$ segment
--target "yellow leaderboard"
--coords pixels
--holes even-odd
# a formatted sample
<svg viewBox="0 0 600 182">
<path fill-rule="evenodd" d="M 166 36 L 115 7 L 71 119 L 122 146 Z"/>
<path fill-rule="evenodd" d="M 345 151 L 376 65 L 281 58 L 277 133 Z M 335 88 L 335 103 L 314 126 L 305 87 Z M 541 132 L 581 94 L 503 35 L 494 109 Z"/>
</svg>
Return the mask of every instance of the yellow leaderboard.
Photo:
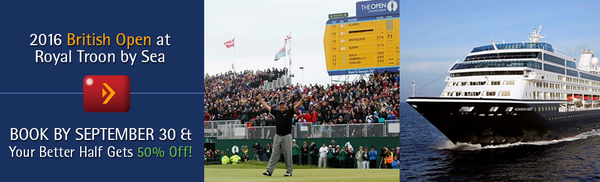
<svg viewBox="0 0 600 182">
<path fill-rule="evenodd" d="M 399 20 L 398 16 L 386 16 L 388 17 L 366 18 L 356 18 L 356 17 L 336 19 L 330 19 L 327 23 L 324 38 L 324 45 L 326 60 L 326 64 L 329 75 L 361 74 L 376 71 L 397 71 L 399 66 Z"/>
</svg>

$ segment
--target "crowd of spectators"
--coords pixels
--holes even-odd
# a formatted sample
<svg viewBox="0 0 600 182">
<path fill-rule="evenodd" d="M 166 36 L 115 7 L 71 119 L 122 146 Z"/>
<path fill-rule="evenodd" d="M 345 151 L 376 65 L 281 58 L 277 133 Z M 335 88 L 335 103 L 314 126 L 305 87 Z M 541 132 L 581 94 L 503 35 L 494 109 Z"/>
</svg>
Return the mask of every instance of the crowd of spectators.
<svg viewBox="0 0 600 182">
<path fill-rule="evenodd" d="M 348 83 L 320 85 L 316 84 L 284 86 L 269 90 L 258 89 L 264 81 L 271 81 L 287 73 L 287 70 L 278 70 L 274 68 L 263 71 L 254 71 L 248 70 L 240 72 L 228 72 L 210 76 L 206 75 L 204 80 L 205 88 L 205 111 L 204 115 L 205 121 L 216 120 L 239 120 L 251 126 L 274 126 L 274 118 L 263 109 L 256 99 L 256 95 L 261 94 L 268 104 L 273 105 L 282 101 L 289 104 L 289 108 L 305 94 L 309 97 L 296 114 L 294 121 L 324 124 L 366 123 L 375 122 L 382 122 L 386 120 L 399 118 L 399 72 L 386 72 L 371 74 L 367 78 Z"/>
<path fill-rule="evenodd" d="M 249 156 L 248 155 L 249 150 L 247 146 L 242 146 L 240 150 L 240 151 L 233 153 L 235 152 L 230 152 L 229 149 L 224 150 L 220 150 L 216 149 L 214 150 L 210 148 L 204 148 L 204 163 L 205 165 L 210 164 L 220 164 L 221 162 L 222 157 L 225 156 L 232 157 L 230 156 L 236 155 L 240 157 L 240 162 L 246 162 L 250 160 L 251 160 Z"/>
<path fill-rule="evenodd" d="M 293 161 L 294 165 L 310 165 L 328 168 L 345 168 L 374 169 L 379 168 L 398 169 L 398 165 L 399 147 L 393 148 L 386 146 L 379 148 L 372 146 L 354 146 L 349 142 L 337 144 L 333 138 L 330 143 L 323 143 L 318 146 L 312 141 L 309 146 L 306 141 L 302 141 L 302 146 L 298 145 L 294 139 L 293 144 Z M 257 142 L 253 146 L 253 157 L 248 157 L 248 148 L 242 150 L 239 154 L 243 161 L 253 160 L 262 161 L 268 161 L 272 155 L 270 142 L 263 146 Z M 214 150 L 205 148 L 205 164 L 221 164 L 220 159 L 224 156 L 230 156 L 234 154 L 227 149 L 223 150 Z M 393 159 L 390 163 L 387 157 L 392 157 Z M 280 157 L 280 162 L 283 162 L 283 157 Z"/>
<path fill-rule="evenodd" d="M 213 150 L 214 149 L 209 149 L 205 148 L 204 151 L 204 160 L 205 164 L 218 164 L 219 162 L 220 156 L 223 154 L 225 154 L 225 152 L 221 153 L 222 152 L 217 149 Z"/>
<path fill-rule="evenodd" d="M 315 160 L 311 161 L 311 165 L 313 165 L 325 168 L 347 168 L 370 169 L 380 168 L 397 169 L 393 167 L 393 161 L 387 161 L 386 157 L 394 157 L 399 155 L 399 146 L 395 150 L 388 146 L 382 147 L 379 151 L 373 146 L 359 146 L 356 148 L 352 146 L 349 142 L 347 142 L 341 146 L 333 140 L 329 144 L 323 143 L 321 148 L 315 149 L 316 147 L 311 146 L 311 149 L 316 151 L 310 151 L 311 155 L 316 153 L 316 155 L 311 156 L 311 159 L 316 158 L 321 158 L 321 161 L 317 162 Z"/>
<path fill-rule="evenodd" d="M 243 94 L 258 89 L 258 87 L 266 81 L 272 81 L 288 73 L 287 68 L 282 69 L 272 68 L 271 69 L 255 71 L 251 70 L 246 70 L 239 72 L 235 72 L 231 71 L 214 75 L 205 75 L 204 79 L 205 93 L 205 112 L 205 121 L 215 120 L 240 119 L 253 118 L 257 116 L 260 108 L 255 105 L 252 107 L 240 107 L 247 105 L 248 99 L 241 94 Z M 245 118 L 241 118 L 241 113 L 246 113 Z"/>
</svg>

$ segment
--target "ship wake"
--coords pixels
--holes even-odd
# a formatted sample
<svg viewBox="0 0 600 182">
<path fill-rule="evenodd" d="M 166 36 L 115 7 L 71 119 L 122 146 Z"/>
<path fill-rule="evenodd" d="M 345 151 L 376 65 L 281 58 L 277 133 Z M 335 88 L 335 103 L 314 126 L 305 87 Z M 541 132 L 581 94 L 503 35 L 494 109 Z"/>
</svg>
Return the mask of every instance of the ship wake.
<svg viewBox="0 0 600 182">
<path fill-rule="evenodd" d="M 480 150 L 491 149 L 508 148 L 522 146 L 538 146 L 551 145 L 563 142 L 567 142 L 579 140 L 597 136 L 600 136 L 600 130 L 592 130 L 587 132 L 586 132 L 570 137 L 563 138 L 554 140 L 544 141 L 520 142 L 511 143 L 494 145 L 490 145 L 482 146 L 479 144 L 474 144 L 458 142 L 454 145 L 449 139 L 445 138 L 441 140 L 437 140 L 437 143 L 433 144 L 432 147 L 441 150 Z"/>
</svg>

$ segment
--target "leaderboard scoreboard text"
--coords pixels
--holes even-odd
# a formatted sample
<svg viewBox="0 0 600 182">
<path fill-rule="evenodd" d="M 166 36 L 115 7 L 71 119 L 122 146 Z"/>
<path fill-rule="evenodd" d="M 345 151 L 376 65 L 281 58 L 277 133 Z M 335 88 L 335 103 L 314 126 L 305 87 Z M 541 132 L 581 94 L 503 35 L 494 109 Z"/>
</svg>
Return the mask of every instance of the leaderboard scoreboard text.
<svg viewBox="0 0 600 182">
<path fill-rule="evenodd" d="M 331 75 L 360 74 L 386 70 L 395 71 L 399 65 L 399 19 L 397 15 L 391 15 L 382 17 L 359 18 L 355 17 L 351 18 L 332 19 L 327 22 L 325 31 L 324 42 L 327 70 L 330 76 Z"/>
</svg>

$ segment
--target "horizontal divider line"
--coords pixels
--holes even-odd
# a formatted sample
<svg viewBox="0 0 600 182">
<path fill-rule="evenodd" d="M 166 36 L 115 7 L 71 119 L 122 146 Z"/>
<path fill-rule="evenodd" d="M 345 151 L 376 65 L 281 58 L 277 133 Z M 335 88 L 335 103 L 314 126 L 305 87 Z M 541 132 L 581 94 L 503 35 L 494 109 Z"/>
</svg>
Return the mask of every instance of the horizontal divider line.
<svg viewBox="0 0 600 182">
<path fill-rule="evenodd" d="M 83 95 L 83 92 L 0 92 L 0 95 Z M 131 95 L 202 95 L 205 93 L 203 92 L 130 92 Z"/>
<path fill-rule="evenodd" d="M 203 92 L 132 92 L 129 94 L 134 95 L 202 95 L 205 93 Z"/>
</svg>

